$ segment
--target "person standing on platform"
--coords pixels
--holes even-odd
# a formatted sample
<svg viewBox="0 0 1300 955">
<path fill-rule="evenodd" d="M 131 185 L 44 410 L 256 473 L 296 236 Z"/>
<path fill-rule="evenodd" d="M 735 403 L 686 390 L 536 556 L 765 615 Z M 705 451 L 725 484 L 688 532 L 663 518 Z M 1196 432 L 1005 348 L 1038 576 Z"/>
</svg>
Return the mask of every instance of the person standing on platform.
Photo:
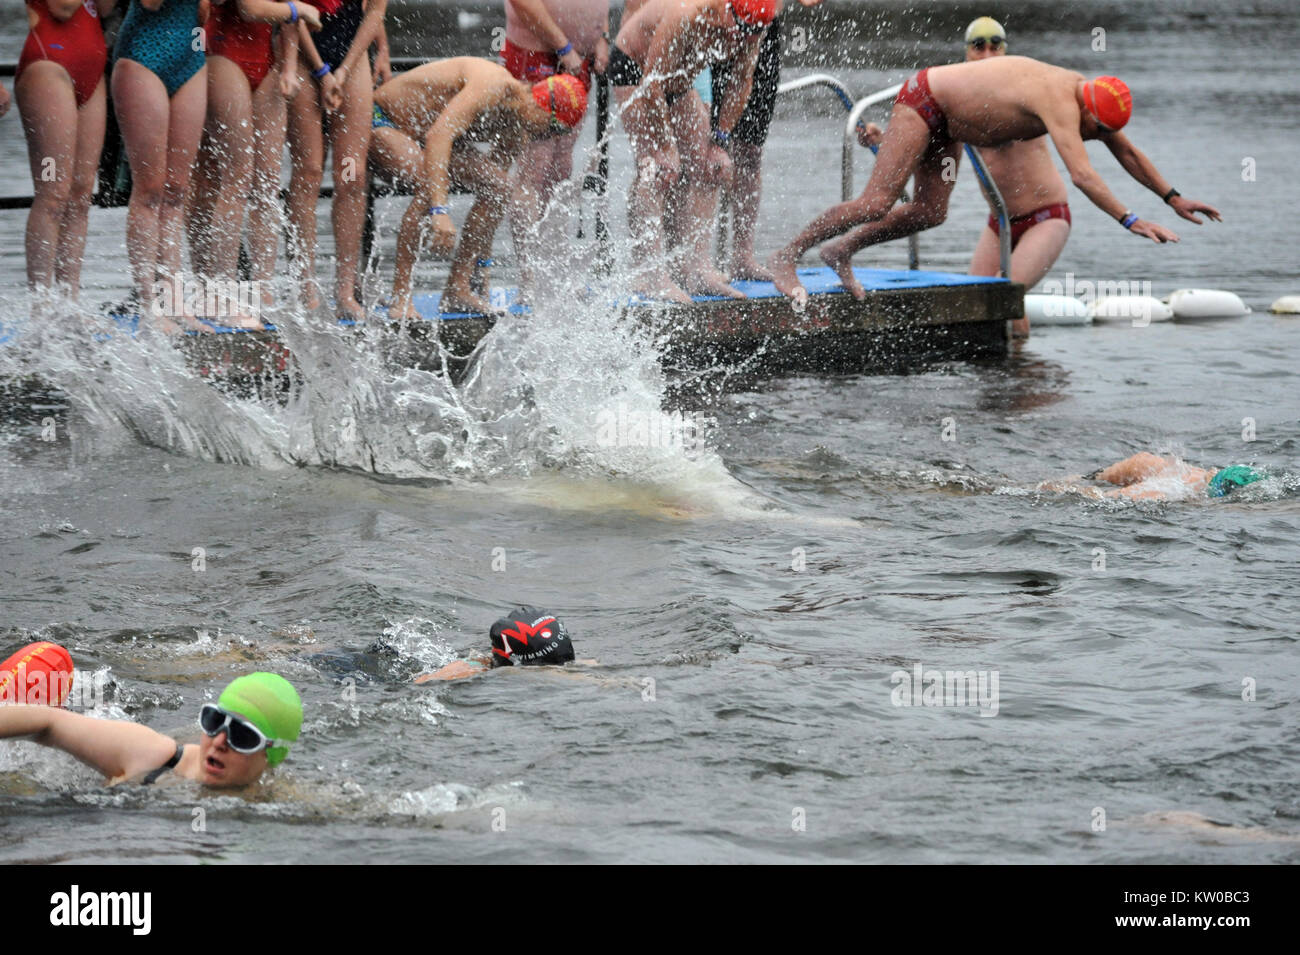
<svg viewBox="0 0 1300 955">
<path fill-rule="evenodd" d="M 733 174 L 725 189 L 731 221 L 732 249 L 724 268 L 732 279 L 770 281 L 772 275 L 754 256 L 755 233 L 761 197 L 762 181 L 761 167 L 763 150 L 774 113 L 781 73 L 782 29 L 786 14 L 784 8 L 769 28 L 760 47 L 749 100 L 726 145 L 733 163 Z M 735 75 L 728 64 L 720 64 L 712 70 L 712 96 L 711 125 L 716 137 L 720 116 L 720 106 Z M 798 0 L 803 7 L 818 6 L 823 0 Z"/>
<path fill-rule="evenodd" d="M 107 96 L 103 79 L 108 56 L 99 12 L 110 13 L 116 0 L 83 3 L 79 0 L 27 0 L 29 31 L 16 71 L 14 92 L 27 141 L 35 194 L 27 221 L 25 245 L 29 289 L 48 293 L 59 287 L 74 300 L 78 296 L 91 199 L 105 133 Z M 0 117 L 9 109 L 9 94 L 0 86 Z"/>
<path fill-rule="evenodd" d="M 517 79 L 532 84 L 562 72 L 577 76 L 590 91 L 592 73 L 603 75 L 609 60 L 609 0 L 505 0 L 506 25 L 505 42 L 498 61 Z M 572 176 L 573 153 L 582 125 L 577 126 L 572 132 L 529 143 L 519 159 L 511 189 L 509 220 L 524 293 L 528 294 L 535 288 L 538 260 L 551 244 L 542 234 L 542 222 L 556 189 Z M 478 269 L 487 269 L 487 263 L 476 263 Z"/>
</svg>

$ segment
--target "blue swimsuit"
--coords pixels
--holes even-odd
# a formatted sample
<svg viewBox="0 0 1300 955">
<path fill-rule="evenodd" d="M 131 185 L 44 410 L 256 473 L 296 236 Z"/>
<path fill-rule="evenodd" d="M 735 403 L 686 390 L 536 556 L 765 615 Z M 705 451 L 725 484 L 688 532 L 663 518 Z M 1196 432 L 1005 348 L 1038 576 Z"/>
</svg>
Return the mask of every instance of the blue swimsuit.
<svg viewBox="0 0 1300 955">
<path fill-rule="evenodd" d="M 130 59 L 147 68 L 161 79 L 170 98 L 205 65 L 205 53 L 198 21 L 198 0 L 164 0 L 161 8 L 155 12 L 144 9 L 138 0 L 131 0 L 129 10 L 120 28 L 114 52 L 114 60 Z"/>
</svg>

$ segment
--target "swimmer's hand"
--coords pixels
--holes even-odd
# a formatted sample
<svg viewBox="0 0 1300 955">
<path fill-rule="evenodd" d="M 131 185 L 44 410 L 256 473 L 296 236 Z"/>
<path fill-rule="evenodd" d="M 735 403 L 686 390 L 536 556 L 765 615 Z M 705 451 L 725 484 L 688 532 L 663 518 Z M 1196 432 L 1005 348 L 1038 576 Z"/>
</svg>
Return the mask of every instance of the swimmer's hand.
<svg viewBox="0 0 1300 955">
<path fill-rule="evenodd" d="M 600 75 L 604 75 L 608 66 L 610 55 L 610 44 L 605 34 L 602 35 L 597 42 L 594 54 L 592 68 L 595 73 Z"/>
<path fill-rule="evenodd" d="M 450 258 L 455 251 L 457 239 L 457 230 L 449 214 L 441 213 L 431 217 L 426 227 L 430 252 L 435 255 L 445 258 Z"/>
<path fill-rule="evenodd" d="M 3 117 L 8 111 L 10 107 L 11 99 L 10 93 L 5 89 L 3 85 L 0 85 L 0 117 Z"/>
<path fill-rule="evenodd" d="M 883 141 L 883 129 L 875 123 L 864 123 L 859 121 L 856 126 L 857 139 L 861 147 L 875 150 Z"/>
<path fill-rule="evenodd" d="M 705 172 L 704 181 L 711 185 L 725 185 L 731 182 L 733 171 L 733 164 L 731 158 L 724 148 L 716 144 L 712 144 L 708 149 L 704 158 Z"/>
<path fill-rule="evenodd" d="M 382 49 L 378 50 L 375 57 L 373 69 L 373 84 L 377 87 L 391 80 L 393 75 L 389 48 L 386 44 Z"/>
<path fill-rule="evenodd" d="M 300 90 L 302 81 L 299 71 L 295 70 L 282 70 L 279 82 L 279 90 L 281 97 L 290 103 L 295 98 Z"/>
<path fill-rule="evenodd" d="M 197 9 L 198 15 L 198 26 L 205 26 L 210 16 L 210 4 L 209 0 L 199 0 Z"/>
<path fill-rule="evenodd" d="M 581 73 L 584 63 L 583 58 L 574 50 L 570 48 L 569 52 L 559 59 L 559 67 L 562 72 L 576 76 Z"/>
<path fill-rule="evenodd" d="M 296 4 L 299 17 L 307 26 L 310 31 L 315 32 L 320 30 L 322 25 L 320 12 L 315 6 L 300 2 Z"/>
<path fill-rule="evenodd" d="M 1180 238 L 1173 231 L 1151 221 L 1139 219 L 1131 226 L 1130 231 L 1135 234 L 1147 237 L 1159 243 L 1178 242 Z"/>
<path fill-rule="evenodd" d="M 346 69 L 340 65 L 339 69 L 326 74 L 320 81 L 320 98 L 327 111 L 336 112 L 342 107 L 344 98 L 343 91 L 346 75 Z"/>
<path fill-rule="evenodd" d="M 1180 195 L 1173 198 L 1169 204 L 1179 216 L 1200 225 L 1205 221 L 1197 217 L 1196 213 L 1202 213 L 1214 221 L 1222 221 L 1222 217 L 1217 209 L 1205 203 L 1187 198 Z"/>
</svg>

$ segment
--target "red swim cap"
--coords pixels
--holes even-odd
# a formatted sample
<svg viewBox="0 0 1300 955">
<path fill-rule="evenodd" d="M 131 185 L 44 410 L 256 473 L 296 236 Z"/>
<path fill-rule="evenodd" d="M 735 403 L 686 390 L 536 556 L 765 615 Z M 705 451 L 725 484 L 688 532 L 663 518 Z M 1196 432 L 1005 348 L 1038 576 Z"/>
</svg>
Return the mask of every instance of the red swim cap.
<svg viewBox="0 0 1300 955">
<path fill-rule="evenodd" d="M 1084 104 L 1097 121 L 1113 132 L 1124 127 L 1131 117 L 1132 111 L 1132 97 L 1129 88 L 1122 80 L 1112 76 L 1103 76 L 1086 83 L 1083 88 L 1083 96 Z"/>
<path fill-rule="evenodd" d="M 777 0 L 731 0 L 731 6 L 734 16 L 739 20 L 751 26 L 767 26 L 774 20 L 777 12 Z"/>
<path fill-rule="evenodd" d="M 535 102 L 544 110 L 551 114 L 553 123 L 557 122 L 567 129 L 572 129 L 580 123 L 587 109 L 587 89 L 580 79 L 570 74 L 557 74 L 549 77 L 533 85 L 532 92 Z"/>
</svg>

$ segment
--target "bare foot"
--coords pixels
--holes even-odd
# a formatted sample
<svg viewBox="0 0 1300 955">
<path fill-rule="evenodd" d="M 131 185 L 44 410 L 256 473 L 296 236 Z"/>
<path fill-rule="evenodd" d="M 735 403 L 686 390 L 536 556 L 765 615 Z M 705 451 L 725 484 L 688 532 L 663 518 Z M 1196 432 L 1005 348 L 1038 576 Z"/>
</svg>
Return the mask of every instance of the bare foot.
<svg viewBox="0 0 1300 955">
<path fill-rule="evenodd" d="M 768 282 L 773 281 L 773 275 L 771 271 L 751 257 L 742 261 L 734 261 L 732 265 L 732 280 L 742 280 Z"/>
<path fill-rule="evenodd" d="M 259 317 L 241 312 L 236 312 L 225 317 L 224 323 L 227 327 L 252 331 L 265 331 L 265 326 Z"/>
<path fill-rule="evenodd" d="M 1027 316 L 1017 320 L 1013 320 L 1011 324 L 1012 338 L 1019 340 L 1025 340 L 1029 338 L 1030 332 L 1030 324 Z"/>
<path fill-rule="evenodd" d="M 856 299 L 860 301 L 865 299 L 865 291 L 853 272 L 851 261 L 851 254 L 845 255 L 842 249 L 837 242 L 829 242 L 824 244 L 819 251 L 819 255 L 823 262 L 835 271 L 842 285 Z"/>
<path fill-rule="evenodd" d="M 699 294 L 726 297 L 736 299 L 743 299 L 748 298 L 745 294 L 732 287 L 727 277 L 716 269 L 706 268 L 696 272 L 684 274 L 682 284 L 686 290 L 694 294 Z"/>
<path fill-rule="evenodd" d="M 663 270 L 645 274 L 644 280 L 634 284 L 634 291 L 638 294 L 650 299 L 665 301 L 681 304 L 692 304 L 692 297 L 671 279 Z"/>
<path fill-rule="evenodd" d="M 173 336 L 182 334 L 188 331 L 192 331 L 202 334 L 214 334 L 213 328 L 197 319 L 194 315 L 187 313 L 176 315 L 169 313 L 164 310 L 156 310 L 151 313 L 153 327 L 167 336 Z"/>
<path fill-rule="evenodd" d="M 802 308 L 807 302 L 807 292 L 798 279 L 795 262 L 783 250 L 774 254 L 767 262 L 767 266 L 771 271 L 773 276 L 772 280 L 778 291 L 791 298 L 797 307 Z"/>
<path fill-rule="evenodd" d="M 500 310 L 493 307 L 489 301 L 467 289 L 458 289 L 446 288 L 441 298 L 439 308 L 440 313 L 463 313 L 487 316 L 494 316 L 499 314 Z"/>
<path fill-rule="evenodd" d="M 354 297 L 338 300 L 335 309 L 336 320 L 350 320 L 356 323 L 363 323 L 367 317 L 365 309 Z"/>
</svg>

